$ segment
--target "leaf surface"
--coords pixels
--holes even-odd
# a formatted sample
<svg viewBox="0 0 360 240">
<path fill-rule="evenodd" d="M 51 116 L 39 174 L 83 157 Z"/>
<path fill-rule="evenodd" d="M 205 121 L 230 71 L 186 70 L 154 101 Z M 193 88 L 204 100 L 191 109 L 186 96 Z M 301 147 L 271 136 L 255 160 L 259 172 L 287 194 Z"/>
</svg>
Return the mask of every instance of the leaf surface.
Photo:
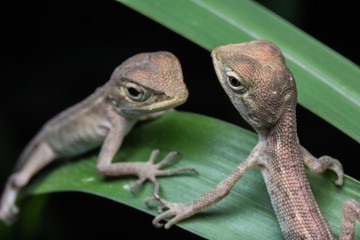
<svg viewBox="0 0 360 240">
<path fill-rule="evenodd" d="M 116 0 L 134 9 L 196 43 L 200 46 L 210 51 L 221 44 L 236 43 L 258 39 L 270 40 L 281 48 L 286 58 L 288 66 L 296 79 L 298 88 L 298 100 L 300 104 L 344 132 L 360 143 L 360 125 L 358 121 L 360 117 L 360 68 L 350 61 L 262 6 L 253 1 L 243 0 L 181 0 L 177 1 L 159 0 Z"/>
<path fill-rule="evenodd" d="M 138 125 L 126 138 L 124 143 L 114 161 L 146 161 L 149 157 L 152 150 L 157 148 L 161 150 L 161 155 L 158 160 L 170 151 L 177 150 L 180 154 L 171 161 L 164 169 L 169 169 L 187 165 L 192 166 L 199 172 L 198 176 L 191 173 L 180 174 L 176 176 L 160 178 L 160 194 L 163 199 L 187 204 L 212 188 L 229 174 L 240 162 L 246 158 L 257 142 L 257 138 L 255 134 L 234 125 L 215 119 L 200 115 L 183 112 L 175 112 L 166 114 L 158 119 Z M 217 239 L 282 239 L 280 228 L 275 215 L 259 168 L 255 167 L 246 173 L 235 186 L 227 197 L 212 207 L 180 223 L 183 228 L 206 238 Z M 147 209 L 142 200 L 152 194 L 152 185 L 148 183 L 136 189 L 136 197 L 131 193 L 128 187 L 136 178 L 132 176 L 107 178 L 101 177 L 95 172 L 96 156 L 85 159 L 81 159 L 65 164 L 51 172 L 34 184 L 29 191 L 36 194 L 60 191 L 79 191 L 97 195 L 123 203 L 153 215 L 158 215 L 155 209 Z M 316 176 L 308 172 L 312 188 L 319 205 L 335 234 L 339 233 L 342 205 L 345 200 L 351 198 L 360 199 L 360 182 L 346 176 L 344 187 L 336 187 L 333 182 L 336 176 L 329 171 L 324 174 Z M 360 237 L 360 229 L 357 229 L 357 237 Z"/>
</svg>

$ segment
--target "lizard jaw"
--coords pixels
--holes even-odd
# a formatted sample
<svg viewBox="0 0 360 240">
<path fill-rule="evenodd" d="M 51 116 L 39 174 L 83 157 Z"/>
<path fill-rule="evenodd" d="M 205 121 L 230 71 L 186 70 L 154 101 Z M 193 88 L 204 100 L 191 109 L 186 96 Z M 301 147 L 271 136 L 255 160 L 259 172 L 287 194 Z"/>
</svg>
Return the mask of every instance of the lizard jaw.
<svg viewBox="0 0 360 240">
<path fill-rule="evenodd" d="M 150 105 L 139 108 L 134 109 L 130 108 L 126 109 L 121 109 L 120 108 L 121 112 L 120 114 L 127 117 L 134 118 L 141 117 L 141 116 L 157 112 L 159 112 L 171 109 L 176 107 L 184 103 L 187 99 L 188 95 L 187 94 L 180 98 L 176 98 L 165 100 L 161 102 L 154 104 L 150 104 Z"/>
</svg>

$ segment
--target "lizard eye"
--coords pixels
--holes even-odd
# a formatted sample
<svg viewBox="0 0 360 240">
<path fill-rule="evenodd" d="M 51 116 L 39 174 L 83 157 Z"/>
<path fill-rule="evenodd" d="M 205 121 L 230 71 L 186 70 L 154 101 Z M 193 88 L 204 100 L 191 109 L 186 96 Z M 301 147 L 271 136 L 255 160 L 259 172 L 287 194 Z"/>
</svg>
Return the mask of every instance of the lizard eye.
<svg viewBox="0 0 360 240">
<path fill-rule="evenodd" d="M 142 102 L 148 99 L 149 97 L 148 91 L 144 88 L 141 86 L 131 82 L 127 82 L 125 85 L 125 92 L 128 97 L 132 100 L 138 102 Z"/>
<path fill-rule="evenodd" d="M 233 71 L 229 71 L 225 73 L 227 74 L 226 75 L 228 84 L 232 90 L 239 92 L 245 92 L 247 89 L 247 87 L 244 81 Z"/>
</svg>

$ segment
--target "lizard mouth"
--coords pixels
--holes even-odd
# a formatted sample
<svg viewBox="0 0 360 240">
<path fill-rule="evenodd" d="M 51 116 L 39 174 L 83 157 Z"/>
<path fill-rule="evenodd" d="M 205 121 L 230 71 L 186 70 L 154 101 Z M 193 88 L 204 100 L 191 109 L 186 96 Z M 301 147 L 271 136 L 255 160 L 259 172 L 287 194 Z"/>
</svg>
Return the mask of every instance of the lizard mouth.
<svg viewBox="0 0 360 240">
<path fill-rule="evenodd" d="M 154 112 L 167 110 L 178 106 L 182 104 L 187 100 L 187 96 L 186 96 L 179 99 L 172 99 L 164 101 L 155 105 L 154 106 L 156 107 L 151 107 L 154 105 L 147 106 L 142 109 L 145 112 L 152 113 Z"/>
<path fill-rule="evenodd" d="M 176 107 L 184 103 L 187 99 L 188 95 L 186 94 L 184 97 L 173 99 L 164 100 L 155 104 L 150 104 L 146 106 L 133 108 L 126 108 L 121 109 L 121 112 L 126 115 L 130 117 L 133 116 L 133 117 L 141 115 L 145 115 L 150 113 L 159 112 L 171 109 Z"/>
</svg>

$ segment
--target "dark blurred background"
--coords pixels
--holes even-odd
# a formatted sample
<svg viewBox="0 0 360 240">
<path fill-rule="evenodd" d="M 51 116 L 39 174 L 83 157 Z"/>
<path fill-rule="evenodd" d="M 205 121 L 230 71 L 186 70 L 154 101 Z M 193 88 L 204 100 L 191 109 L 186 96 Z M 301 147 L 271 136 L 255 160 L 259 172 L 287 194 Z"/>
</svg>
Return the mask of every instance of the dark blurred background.
<svg viewBox="0 0 360 240">
<path fill-rule="evenodd" d="M 127 58 L 139 52 L 165 50 L 173 52 L 179 59 L 182 65 L 185 81 L 190 91 L 190 96 L 187 102 L 177 109 L 204 114 L 243 126 L 248 127 L 234 109 L 218 82 L 214 73 L 209 53 L 186 39 L 121 4 L 111 0 L 63 1 L 14 1 L 0 8 L 1 60 L 0 71 L 1 87 L 0 102 L 1 106 L 0 123 L 0 183 L 1 187 L 12 170 L 14 162 L 25 145 L 45 121 L 64 109 L 83 99 L 108 80 L 113 69 Z M 47 202 L 46 207 L 39 217 L 39 227 L 34 229 L 21 223 L 5 231 L 9 239 L 76 239 L 80 237 L 89 239 L 108 238 L 139 238 L 147 235 L 162 238 L 187 238 L 196 239 L 196 237 L 176 227 L 168 231 L 154 229 L 151 224 L 152 217 L 117 203 L 97 197 L 79 193 L 56 193 L 47 198 L 39 197 L 34 198 L 35 203 Z M 268 1 L 263 0 L 259 2 L 311 35 L 356 63 L 360 64 L 358 41 L 359 31 L 356 3 L 339 2 L 300 0 L 289 1 L 285 0 Z M 316 156 L 328 154 L 341 160 L 347 174 L 360 179 L 356 160 L 360 154 L 359 144 L 299 105 L 298 110 L 298 130 L 301 143 Z M 0 240 L 5 235 L 0 232 Z"/>
</svg>

